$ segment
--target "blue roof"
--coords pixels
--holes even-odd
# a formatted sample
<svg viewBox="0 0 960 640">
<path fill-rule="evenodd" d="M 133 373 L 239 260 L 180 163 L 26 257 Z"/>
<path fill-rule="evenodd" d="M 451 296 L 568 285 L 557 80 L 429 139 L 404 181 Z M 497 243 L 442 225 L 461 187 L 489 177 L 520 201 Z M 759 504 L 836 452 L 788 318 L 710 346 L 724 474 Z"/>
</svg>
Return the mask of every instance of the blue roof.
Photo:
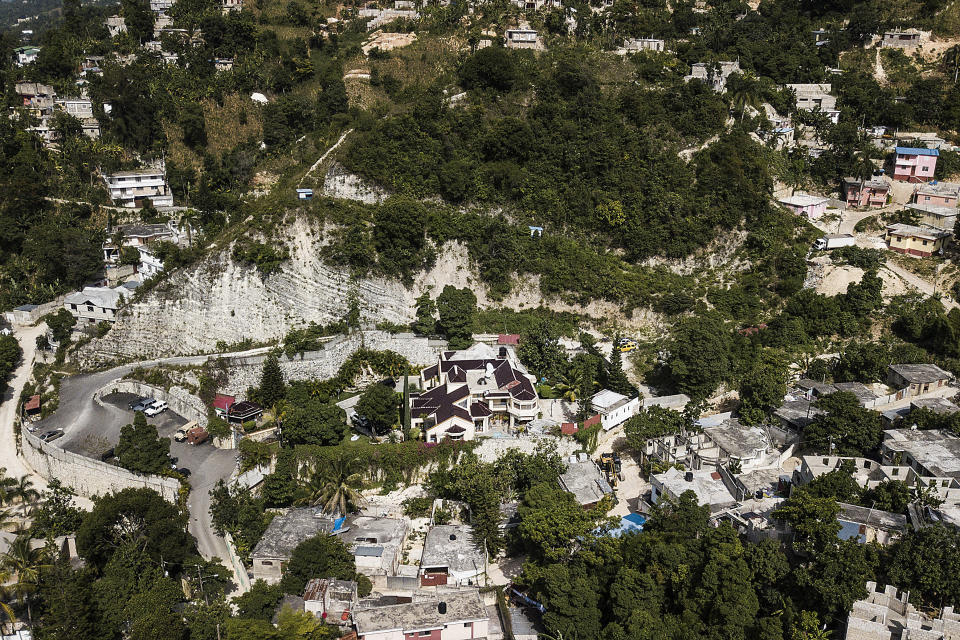
<svg viewBox="0 0 960 640">
<path fill-rule="evenodd" d="M 919 148 L 901 147 L 897 146 L 896 149 L 896 154 L 914 155 L 935 156 L 939 156 L 939 151 L 936 149 Z"/>
<path fill-rule="evenodd" d="M 334 527 L 332 532 L 337 532 L 342 528 L 346 518 L 345 516 L 334 519 Z"/>
</svg>

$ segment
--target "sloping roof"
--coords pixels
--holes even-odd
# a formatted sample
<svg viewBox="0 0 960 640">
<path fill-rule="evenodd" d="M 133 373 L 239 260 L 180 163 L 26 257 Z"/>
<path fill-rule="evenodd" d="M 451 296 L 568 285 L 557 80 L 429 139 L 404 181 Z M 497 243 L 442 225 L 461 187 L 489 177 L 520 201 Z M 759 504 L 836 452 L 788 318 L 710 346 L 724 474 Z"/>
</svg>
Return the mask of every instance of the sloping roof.
<svg viewBox="0 0 960 640">
<path fill-rule="evenodd" d="M 35 411 L 40 409 L 41 403 L 41 395 L 32 395 L 24 405 L 23 409 L 26 411 Z"/>
<path fill-rule="evenodd" d="M 487 404 L 481 401 L 476 401 L 471 404 L 470 411 L 470 415 L 473 417 L 485 417 L 491 415 L 492 413 Z"/>
<path fill-rule="evenodd" d="M 796 194 L 789 197 L 779 199 L 778 202 L 788 205 L 805 207 L 803 206 L 816 206 L 828 202 L 829 199 L 825 197 L 806 194 Z"/>
<path fill-rule="evenodd" d="M 300 543 L 321 533 L 330 533 L 334 528 L 334 522 L 331 518 L 317 514 L 317 510 L 312 508 L 291 509 L 291 510 L 274 518 L 270 523 L 261 539 L 252 552 L 252 558 L 289 558 L 294 548 Z"/>
<path fill-rule="evenodd" d="M 935 149 L 922 148 L 902 147 L 899 146 L 894 149 L 897 154 L 910 155 L 933 156 L 939 156 L 939 150 Z"/>
<path fill-rule="evenodd" d="M 498 345 L 519 345 L 520 336 L 519 334 L 499 334 L 498 337 Z"/>
<path fill-rule="evenodd" d="M 933 364 L 897 364 L 895 365 L 889 365 L 889 369 L 910 383 L 929 383 L 936 382 L 940 380 L 949 379 L 952 377 L 950 373 Z"/>
<path fill-rule="evenodd" d="M 99 308 L 112 309 L 117 309 L 121 300 L 122 295 L 119 291 L 105 287 L 86 287 L 80 292 L 74 292 L 65 297 L 65 303 L 78 305 L 90 303 Z"/>
<path fill-rule="evenodd" d="M 921 238 L 922 239 L 937 240 L 950 235 L 950 233 L 939 229 L 911 225 L 900 223 L 896 223 L 887 226 L 888 233 L 900 236 Z"/>
<path fill-rule="evenodd" d="M 233 395 L 217 394 L 213 402 L 213 407 L 216 409 L 220 409 L 227 412 L 236 400 Z"/>
</svg>

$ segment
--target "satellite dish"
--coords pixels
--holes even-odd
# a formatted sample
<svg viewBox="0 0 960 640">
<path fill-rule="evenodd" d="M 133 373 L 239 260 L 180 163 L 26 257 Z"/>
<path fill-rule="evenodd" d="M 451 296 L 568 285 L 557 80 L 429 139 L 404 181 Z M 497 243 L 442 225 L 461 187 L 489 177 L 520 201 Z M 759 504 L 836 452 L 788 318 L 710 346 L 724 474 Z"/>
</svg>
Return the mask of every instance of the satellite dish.
<svg viewBox="0 0 960 640">
<path fill-rule="evenodd" d="M 489 376 L 489 375 L 493 375 L 494 371 L 494 368 L 492 364 L 493 363 L 487 362 L 485 366 L 485 374 Z"/>
</svg>

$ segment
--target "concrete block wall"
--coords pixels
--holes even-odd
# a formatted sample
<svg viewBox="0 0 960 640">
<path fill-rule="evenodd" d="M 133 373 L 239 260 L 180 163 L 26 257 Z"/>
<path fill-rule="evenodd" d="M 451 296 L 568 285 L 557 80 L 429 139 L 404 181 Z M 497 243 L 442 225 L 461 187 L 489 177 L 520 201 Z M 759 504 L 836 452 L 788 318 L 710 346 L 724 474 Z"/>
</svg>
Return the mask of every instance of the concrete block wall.
<svg viewBox="0 0 960 640">
<path fill-rule="evenodd" d="M 94 400 L 102 406 L 102 396 L 114 393 L 130 393 L 142 396 L 148 396 L 167 403 L 172 411 L 180 415 L 189 421 L 195 421 L 200 426 L 206 427 L 208 423 L 207 408 L 200 398 L 190 393 L 182 387 L 174 386 L 168 391 L 164 389 L 133 380 L 118 379 L 109 383 L 94 393 Z"/>
<path fill-rule="evenodd" d="M 72 487 L 80 496 L 91 497 L 119 491 L 128 488 L 147 488 L 152 489 L 171 502 L 175 502 L 181 484 L 177 479 L 150 475 L 140 475 L 110 464 L 61 449 L 54 443 L 45 443 L 27 430 L 22 430 L 22 454 L 30 466 L 40 475 L 48 481 L 56 478 L 64 484 Z"/>
<path fill-rule="evenodd" d="M 413 365 L 426 366 L 436 363 L 441 351 L 447 348 L 447 342 L 440 340 L 433 340 L 408 333 L 394 334 L 377 330 L 372 330 L 337 337 L 324 344 L 322 349 L 295 355 L 291 358 L 284 355 L 278 360 L 286 381 L 315 379 L 324 380 L 333 377 L 346 360 L 360 348 L 382 351 L 387 350 L 393 351 L 404 357 Z M 259 385 L 265 355 L 227 359 L 228 382 L 220 392 L 241 396 L 251 387 Z"/>
</svg>

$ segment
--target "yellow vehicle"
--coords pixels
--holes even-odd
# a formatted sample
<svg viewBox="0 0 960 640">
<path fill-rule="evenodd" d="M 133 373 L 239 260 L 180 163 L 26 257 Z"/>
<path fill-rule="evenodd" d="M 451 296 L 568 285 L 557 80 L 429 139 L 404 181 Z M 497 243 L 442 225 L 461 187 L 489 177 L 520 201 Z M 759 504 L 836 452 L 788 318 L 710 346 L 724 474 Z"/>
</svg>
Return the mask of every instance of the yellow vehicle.
<svg viewBox="0 0 960 640">
<path fill-rule="evenodd" d="M 636 342 L 630 341 L 619 345 L 619 350 L 622 352 L 629 352 L 633 350 L 637 349 L 638 346 Z"/>
</svg>

